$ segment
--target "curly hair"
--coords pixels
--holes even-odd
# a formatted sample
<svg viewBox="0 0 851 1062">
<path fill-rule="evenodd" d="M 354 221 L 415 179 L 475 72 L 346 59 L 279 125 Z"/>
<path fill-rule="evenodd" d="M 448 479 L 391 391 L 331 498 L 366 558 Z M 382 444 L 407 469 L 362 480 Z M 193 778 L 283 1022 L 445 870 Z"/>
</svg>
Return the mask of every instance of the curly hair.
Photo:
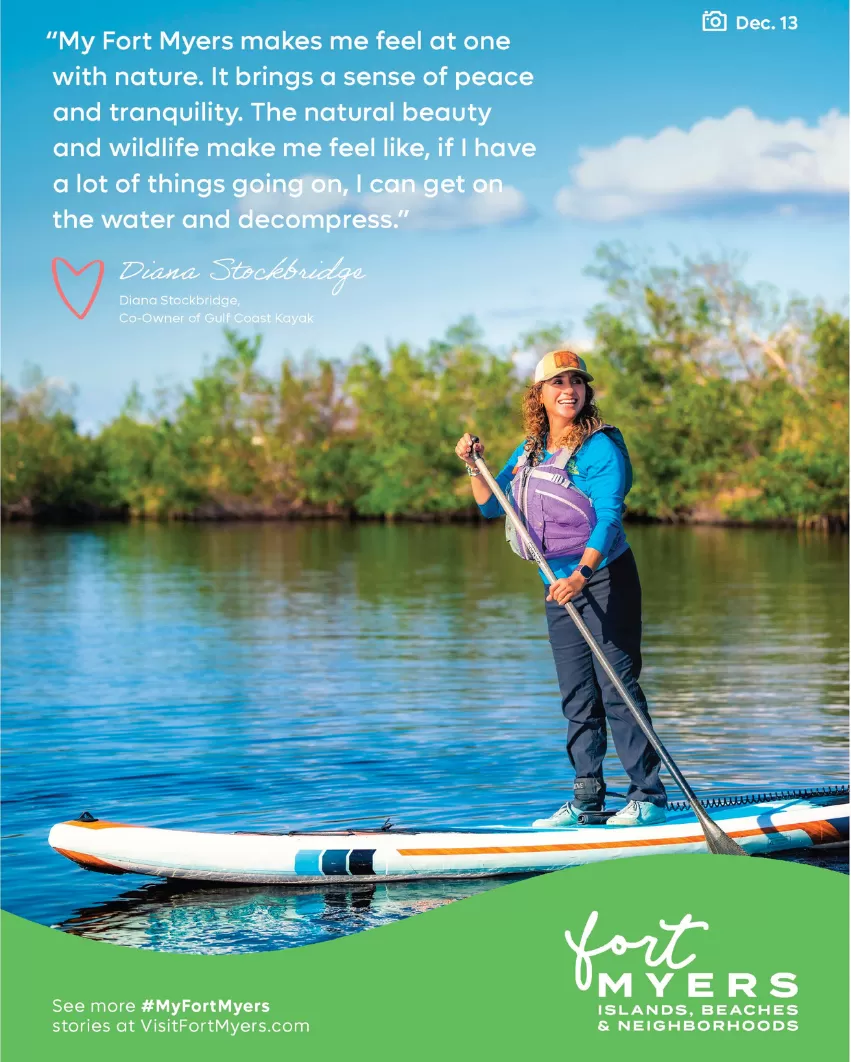
<svg viewBox="0 0 851 1062">
<path fill-rule="evenodd" d="M 528 462 L 533 465 L 539 463 L 548 444 L 550 430 L 548 416 L 541 398 L 541 392 L 543 384 L 539 382 L 529 387 L 524 395 L 522 406 L 524 429 L 527 435 L 525 446 Z M 558 439 L 552 439 L 553 449 L 567 447 L 574 453 L 590 435 L 602 428 L 605 422 L 601 418 L 594 400 L 594 391 L 591 385 L 586 383 L 586 395 L 585 402 L 577 417 Z"/>
</svg>

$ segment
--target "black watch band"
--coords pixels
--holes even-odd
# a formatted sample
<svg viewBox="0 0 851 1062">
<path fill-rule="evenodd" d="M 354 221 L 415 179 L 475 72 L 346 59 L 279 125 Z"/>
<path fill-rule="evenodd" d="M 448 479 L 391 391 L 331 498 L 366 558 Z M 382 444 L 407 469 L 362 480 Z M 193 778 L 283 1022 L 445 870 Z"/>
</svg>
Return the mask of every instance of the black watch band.
<svg viewBox="0 0 851 1062">
<path fill-rule="evenodd" d="M 575 570 L 580 574 L 588 581 L 594 573 L 594 570 L 589 566 L 579 564 Z"/>
</svg>

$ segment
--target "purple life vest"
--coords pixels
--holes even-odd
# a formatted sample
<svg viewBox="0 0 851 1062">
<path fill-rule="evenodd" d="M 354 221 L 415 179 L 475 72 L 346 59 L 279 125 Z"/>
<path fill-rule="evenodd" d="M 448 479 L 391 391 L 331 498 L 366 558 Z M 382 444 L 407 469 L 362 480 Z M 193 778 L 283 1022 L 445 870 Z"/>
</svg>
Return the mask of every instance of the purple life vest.
<svg viewBox="0 0 851 1062">
<path fill-rule="evenodd" d="M 562 448 L 547 460 L 536 466 L 528 464 L 525 453 L 521 458 L 511 486 L 512 501 L 536 546 L 547 559 L 571 555 L 581 555 L 598 520 L 592 502 L 572 481 L 566 470 L 573 451 Z M 527 560 L 535 560 L 528 552 L 510 522 L 506 520 L 507 539 L 515 553 Z"/>
</svg>

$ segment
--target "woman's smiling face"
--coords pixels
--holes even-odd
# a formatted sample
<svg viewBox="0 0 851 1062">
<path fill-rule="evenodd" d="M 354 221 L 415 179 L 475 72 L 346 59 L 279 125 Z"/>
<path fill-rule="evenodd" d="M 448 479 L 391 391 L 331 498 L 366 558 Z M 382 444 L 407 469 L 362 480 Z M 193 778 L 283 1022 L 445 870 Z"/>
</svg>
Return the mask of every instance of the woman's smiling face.
<svg viewBox="0 0 851 1062">
<path fill-rule="evenodd" d="M 565 427 L 574 421 L 584 406 L 586 397 L 586 382 L 582 376 L 574 372 L 565 372 L 547 380 L 542 384 L 541 399 L 549 419 L 551 431 Z"/>
</svg>

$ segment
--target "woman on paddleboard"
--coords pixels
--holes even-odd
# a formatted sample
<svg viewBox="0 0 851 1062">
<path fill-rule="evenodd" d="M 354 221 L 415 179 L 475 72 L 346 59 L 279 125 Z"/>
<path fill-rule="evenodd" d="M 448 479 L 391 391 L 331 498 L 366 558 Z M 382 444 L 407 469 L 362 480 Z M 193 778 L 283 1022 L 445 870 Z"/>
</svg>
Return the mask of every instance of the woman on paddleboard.
<svg viewBox="0 0 851 1062">
<path fill-rule="evenodd" d="M 641 590 L 634 557 L 625 537 L 622 520 L 624 498 L 631 486 L 632 474 L 628 451 L 619 431 L 600 420 L 585 361 L 571 350 L 556 350 L 543 356 L 522 404 L 526 439 L 517 447 L 496 479 L 502 490 L 509 493 L 557 577 L 545 597 L 548 628 L 562 699 L 562 710 L 568 722 L 567 753 L 575 773 L 573 800 L 532 825 L 544 828 L 576 825 L 580 811 L 603 810 L 606 793 L 602 767 L 607 745 L 607 718 L 618 755 L 630 779 L 629 804 L 607 822 L 614 827 L 664 823 L 666 794 L 659 777 L 660 760 L 563 607 L 572 602 L 641 711 L 647 713 L 646 701 L 638 681 L 641 668 Z M 474 464 L 471 434 L 465 434 L 456 445 L 456 455 L 466 463 L 473 494 L 485 518 L 501 516 L 501 507 Z M 475 453 L 483 456 L 484 446 L 478 442 Z"/>
</svg>

